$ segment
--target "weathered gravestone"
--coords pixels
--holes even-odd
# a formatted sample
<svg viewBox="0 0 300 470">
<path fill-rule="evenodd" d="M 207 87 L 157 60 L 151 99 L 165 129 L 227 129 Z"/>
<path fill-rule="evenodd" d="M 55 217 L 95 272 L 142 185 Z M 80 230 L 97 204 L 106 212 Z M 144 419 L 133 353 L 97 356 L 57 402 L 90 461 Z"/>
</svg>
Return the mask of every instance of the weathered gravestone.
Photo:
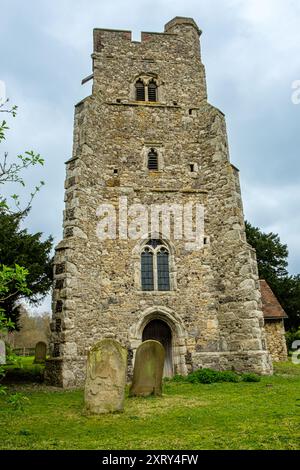
<svg viewBox="0 0 300 470">
<path fill-rule="evenodd" d="M 5 342 L 2 340 L 0 340 L 0 365 L 6 364 L 6 349 Z"/>
<path fill-rule="evenodd" d="M 94 345 L 88 354 L 87 365 L 87 370 L 85 388 L 85 406 L 87 413 L 96 414 L 108 413 L 118 411 L 122 411 L 124 406 L 125 391 L 127 367 L 127 350 L 121 346 L 118 342 L 112 339 L 104 339 Z"/>
<path fill-rule="evenodd" d="M 46 343 L 42 342 L 38 342 L 35 347 L 35 356 L 34 363 L 44 363 L 46 360 L 47 347 Z"/>
<path fill-rule="evenodd" d="M 134 367 L 133 380 L 130 389 L 129 396 L 141 396 L 146 397 L 151 395 L 162 396 L 162 382 L 165 354 L 164 348 L 160 342 L 152 340 L 149 340 L 142 343 L 137 349 L 136 354 Z"/>
</svg>

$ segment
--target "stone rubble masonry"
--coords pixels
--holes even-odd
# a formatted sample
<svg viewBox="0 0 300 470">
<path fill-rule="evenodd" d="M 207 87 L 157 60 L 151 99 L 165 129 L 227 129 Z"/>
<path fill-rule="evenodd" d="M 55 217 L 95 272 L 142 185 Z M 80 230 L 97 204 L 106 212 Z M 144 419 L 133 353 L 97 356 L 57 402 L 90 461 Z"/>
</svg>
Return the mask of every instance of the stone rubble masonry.
<svg viewBox="0 0 300 470">
<path fill-rule="evenodd" d="M 267 346 L 272 358 L 273 362 L 286 361 L 288 360 L 288 354 L 285 336 L 284 319 L 288 318 L 286 314 L 271 288 L 265 280 L 261 279 L 260 282 L 260 288 L 262 300 L 262 308 L 264 316 Z"/>
<path fill-rule="evenodd" d="M 273 362 L 288 361 L 288 356 L 287 347 L 285 337 L 285 331 L 283 319 L 279 320 L 265 320 L 265 328 L 266 334 L 267 346 L 272 358 Z"/>
<path fill-rule="evenodd" d="M 161 319 L 171 327 L 174 373 L 184 374 L 199 367 L 209 367 L 272 374 L 272 362 L 267 350 L 255 251 L 247 244 L 238 171 L 230 162 L 224 114 L 207 102 L 205 69 L 202 63 L 199 40 L 200 30 L 192 19 L 176 17 L 166 25 L 164 33 L 142 33 L 141 42 L 131 41 L 131 31 L 94 29 L 93 76 L 93 92 L 75 107 L 73 155 L 66 165 L 64 229 L 64 237 L 56 249 L 54 273 L 53 312 L 51 349 L 52 359 L 47 361 L 46 381 L 68 388 L 84 385 L 86 353 L 98 341 L 107 337 L 114 338 L 128 349 L 128 376 L 132 375 L 135 352 L 142 340 L 143 327 L 152 319 Z M 98 219 L 96 215 L 97 207 L 102 203 L 118 204 L 119 196 L 126 196 L 129 204 L 200 203 L 205 206 L 205 232 L 208 242 L 201 251 L 186 251 L 184 240 L 168 240 L 173 261 L 171 269 L 174 290 L 167 292 L 142 292 L 139 284 L 140 262 L 139 244 L 133 240 L 99 240 L 96 234 Z M 154 78 L 158 85 L 158 103 L 135 102 L 134 84 L 137 77 Z M 153 147 L 158 151 L 160 164 L 159 171 L 149 172 L 144 155 Z M 196 172 L 190 172 L 190 164 L 195 164 Z"/>
</svg>

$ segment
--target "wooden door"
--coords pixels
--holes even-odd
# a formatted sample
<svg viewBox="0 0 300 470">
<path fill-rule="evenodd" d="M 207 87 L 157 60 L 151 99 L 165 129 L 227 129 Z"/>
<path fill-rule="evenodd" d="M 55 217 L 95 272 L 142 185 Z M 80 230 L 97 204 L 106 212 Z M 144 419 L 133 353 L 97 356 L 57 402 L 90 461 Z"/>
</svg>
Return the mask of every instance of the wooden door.
<svg viewBox="0 0 300 470">
<path fill-rule="evenodd" d="M 143 334 L 142 341 L 151 340 L 155 340 L 160 342 L 164 346 L 165 352 L 164 377 L 173 377 L 172 350 L 172 335 L 170 327 L 162 320 L 157 319 L 149 322 L 144 329 Z"/>
</svg>

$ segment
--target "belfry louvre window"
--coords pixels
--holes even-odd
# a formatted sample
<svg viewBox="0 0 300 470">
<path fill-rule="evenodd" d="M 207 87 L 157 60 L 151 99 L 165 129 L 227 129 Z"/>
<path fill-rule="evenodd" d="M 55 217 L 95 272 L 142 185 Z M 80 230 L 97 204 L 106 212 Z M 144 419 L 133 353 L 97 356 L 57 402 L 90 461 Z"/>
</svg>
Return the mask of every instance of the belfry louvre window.
<svg viewBox="0 0 300 470">
<path fill-rule="evenodd" d="M 139 101 L 145 101 L 145 86 L 142 80 L 138 80 L 135 85 L 136 89 L 136 100 Z"/>
<path fill-rule="evenodd" d="M 162 240 L 156 239 L 154 240 L 149 240 L 146 245 L 145 245 L 141 255 L 141 286 L 143 291 L 170 291 L 170 281 L 169 258 L 169 253 L 168 249 Z"/>
<path fill-rule="evenodd" d="M 148 169 L 151 170 L 157 171 L 158 169 L 158 156 L 157 152 L 153 149 L 152 148 L 148 154 Z"/>
<path fill-rule="evenodd" d="M 157 86 L 155 82 L 154 81 L 150 81 L 148 85 L 148 101 L 155 102 L 157 101 Z"/>
</svg>

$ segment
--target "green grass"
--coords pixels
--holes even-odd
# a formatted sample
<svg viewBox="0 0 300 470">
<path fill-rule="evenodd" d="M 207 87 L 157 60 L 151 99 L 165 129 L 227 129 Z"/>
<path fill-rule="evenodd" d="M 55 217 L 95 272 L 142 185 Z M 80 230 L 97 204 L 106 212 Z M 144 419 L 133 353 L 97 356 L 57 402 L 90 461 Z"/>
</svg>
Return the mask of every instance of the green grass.
<svg viewBox="0 0 300 470">
<path fill-rule="evenodd" d="M 5 366 L 6 369 L 9 370 L 11 369 L 20 367 L 20 365 L 23 367 L 28 367 L 30 368 L 33 364 L 34 360 L 34 356 L 14 356 L 16 359 L 11 363 L 8 362 Z"/>
<path fill-rule="evenodd" d="M 7 402 L 7 398 L 0 396 L 1 449 L 154 449 L 158 450 L 172 449 L 300 449 L 300 365 L 286 364 L 277 365 L 274 377 L 263 377 L 259 383 L 216 383 L 207 385 L 169 382 L 164 383 L 164 394 L 162 398 L 126 398 L 124 413 L 92 417 L 85 416 L 83 412 L 83 394 L 82 390 L 70 391 L 61 391 L 38 385 L 15 387 L 31 400 L 25 404 L 23 411 L 15 411 Z"/>
</svg>

